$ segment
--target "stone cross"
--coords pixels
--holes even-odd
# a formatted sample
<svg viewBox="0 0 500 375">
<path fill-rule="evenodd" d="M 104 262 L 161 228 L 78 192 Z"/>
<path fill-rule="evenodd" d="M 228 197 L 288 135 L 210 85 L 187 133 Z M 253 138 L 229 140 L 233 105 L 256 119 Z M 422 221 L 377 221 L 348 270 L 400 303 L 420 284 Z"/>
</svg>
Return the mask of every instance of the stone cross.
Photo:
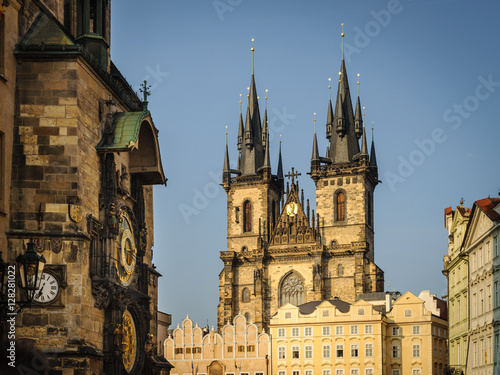
<svg viewBox="0 0 500 375">
<path fill-rule="evenodd" d="M 294 171 L 294 167 L 291 167 L 292 171 L 291 173 L 289 172 L 284 176 L 290 178 L 291 176 L 292 182 L 291 180 L 293 186 L 294 183 L 295 176 L 296 177 L 297 177 L 301 175 L 301 173 L 295 173 Z"/>
</svg>

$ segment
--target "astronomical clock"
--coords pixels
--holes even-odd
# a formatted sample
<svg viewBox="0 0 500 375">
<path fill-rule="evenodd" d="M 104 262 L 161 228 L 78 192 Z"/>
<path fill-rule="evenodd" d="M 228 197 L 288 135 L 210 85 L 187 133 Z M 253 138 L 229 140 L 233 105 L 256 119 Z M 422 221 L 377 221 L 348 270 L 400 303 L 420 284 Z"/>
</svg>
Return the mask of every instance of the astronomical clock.
<svg viewBox="0 0 500 375">
<path fill-rule="evenodd" d="M 130 217 L 124 210 L 119 219 L 119 233 L 115 240 L 115 247 L 117 255 L 116 257 L 117 261 L 117 273 L 120 280 L 124 286 L 128 286 L 130 283 L 136 266 L 137 258 L 137 248 L 136 246 L 134 229 L 131 223 Z"/>
</svg>

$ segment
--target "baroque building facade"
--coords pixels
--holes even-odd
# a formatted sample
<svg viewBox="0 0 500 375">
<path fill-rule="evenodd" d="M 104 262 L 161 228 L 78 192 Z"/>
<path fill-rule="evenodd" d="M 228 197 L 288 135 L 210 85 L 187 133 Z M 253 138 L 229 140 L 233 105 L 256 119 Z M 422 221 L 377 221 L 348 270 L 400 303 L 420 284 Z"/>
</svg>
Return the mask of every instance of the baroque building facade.
<svg viewBox="0 0 500 375">
<path fill-rule="evenodd" d="M 444 257 L 444 268 L 443 272 L 447 278 L 448 282 L 448 296 L 447 298 L 449 310 L 449 362 L 450 370 L 457 373 L 465 372 L 466 366 L 468 347 L 468 330 L 469 312 L 468 308 L 469 264 L 466 256 L 463 251 L 463 243 L 470 217 L 471 209 L 464 207 L 462 200 L 455 210 L 450 207 L 446 208 L 444 213 L 445 219 L 445 226 L 448 231 L 448 252 Z"/>
<path fill-rule="evenodd" d="M 155 356 L 158 319 L 164 327 L 168 319 L 157 311 L 157 280 L 160 275 L 153 264 L 153 185 L 166 183 L 162 165 L 156 128 L 147 105 L 147 83 L 143 86 L 144 100 L 139 99 L 110 58 L 110 0 L 29 1 L 13 0 L 0 17 L 0 89 L 5 98 L 1 103 L 0 155 L 2 181 L 0 207 L 1 243 L 6 261 L 15 264 L 16 257 L 31 246 L 47 260 L 32 306 L 16 316 L 16 338 L 31 340 L 47 358 L 48 367 L 53 373 L 76 374 L 139 374 L 168 372 L 169 366 L 163 357 Z"/>
<path fill-rule="evenodd" d="M 447 329 L 446 304 L 428 292 L 422 292 L 418 297 L 409 292 L 400 295 L 387 293 L 365 293 L 355 302 L 351 304 L 338 299 L 327 301 L 314 301 L 298 306 L 288 304 L 281 306 L 271 320 L 270 329 L 272 340 L 272 373 L 278 375 L 369 375 L 378 374 L 401 375 L 444 375 L 447 368 L 447 355 L 446 351 Z"/>
<path fill-rule="evenodd" d="M 499 255 L 498 240 L 500 233 L 500 198 L 492 198 L 488 197 L 474 202 L 467 230 L 464 237 L 463 250 L 469 262 L 469 272 L 468 289 L 470 313 L 469 318 L 469 345 L 467 355 L 466 374 L 499 373 L 499 347 L 500 343 L 499 336 L 500 331 L 497 322 L 500 316 L 499 281 L 498 273 L 499 263 Z"/>
<path fill-rule="evenodd" d="M 271 171 L 267 109 L 261 119 L 253 66 L 245 118 L 240 112 L 237 143 L 239 155 L 237 169 L 231 169 L 227 141 L 224 160 L 223 186 L 227 194 L 227 249 L 219 255 L 225 266 L 219 276 L 218 328 L 240 313 L 256 323 L 259 328 L 266 328 L 277 309 L 287 303 L 298 305 L 311 301 L 338 298 L 353 303 L 359 293 L 383 291 L 383 272 L 374 262 L 373 193 L 378 181 L 378 171 L 373 140 L 369 156 L 359 95 L 354 110 L 351 98 L 345 62 L 342 58 L 335 109 L 330 98 L 327 111 L 326 136 L 330 144 L 324 157 L 319 155 L 316 132 L 314 133 L 310 175 L 316 186 L 316 213 L 305 200 L 296 177 L 300 175 L 294 171 L 284 176 L 280 149 L 276 175 Z M 284 177 L 292 179 L 285 187 Z"/>
</svg>

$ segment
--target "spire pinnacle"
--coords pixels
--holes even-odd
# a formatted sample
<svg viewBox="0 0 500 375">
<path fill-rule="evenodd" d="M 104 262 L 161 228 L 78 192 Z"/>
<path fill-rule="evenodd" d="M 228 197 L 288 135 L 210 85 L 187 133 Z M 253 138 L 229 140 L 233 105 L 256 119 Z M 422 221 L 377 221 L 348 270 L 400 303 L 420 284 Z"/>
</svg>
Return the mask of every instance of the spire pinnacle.
<svg viewBox="0 0 500 375">
<path fill-rule="evenodd" d="M 341 36 L 342 38 L 342 60 L 344 60 L 344 37 L 345 35 L 343 31 L 344 25 L 344 23 L 341 24 L 342 28 Z"/>
<path fill-rule="evenodd" d="M 330 83 L 328 87 L 329 89 L 329 99 L 331 102 L 331 85 Z M 329 84 L 331 81 L 331 77 L 328 78 Z"/>
<path fill-rule="evenodd" d="M 318 148 L 316 130 L 316 120 L 314 117 L 314 128 L 313 145 L 312 158 L 311 160 L 312 162 L 320 160 Z M 314 116 L 316 116 L 316 113 L 314 113 Z"/>
<path fill-rule="evenodd" d="M 271 169 L 270 161 L 269 142 L 269 138 L 268 129 L 266 126 L 265 139 L 265 152 L 264 163 L 263 168 Z"/>
<path fill-rule="evenodd" d="M 242 114 L 242 99 L 241 101 L 242 94 L 240 94 L 240 102 L 239 100 L 240 108 L 240 116 L 238 134 L 238 139 L 237 144 L 238 146 L 238 150 L 241 150 L 243 143 L 244 130 Z"/>
<path fill-rule="evenodd" d="M 251 49 L 252 55 L 252 76 L 254 73 L 254 38 L 251 39 L 252 45 Z"/>
<path fill-rule="evenodd" d="M 280 138 L 279 155 L 278 166 L 277 170 L 277 174 L 278 180 L 284 180 L 283 173 L 282 159 L 281 146 L 281 135 L 280 133 Z"/>
<path fill-rule="evenodd" d="M 377 164 L 376 157 L 374 141 L 374 135 L 373 120 L 372 122 L 372 142 L 370 156 L 370 167 L 377 168 Z"/>
<path fill-rule="evenodd" d="M 362 138 L 361 155 L 368 156 L 367 145 L 365 129 L 365 125 L 364 118 L 365 120 L 365 115 L 363 112 L 363 119 L 362 134 Z"/>
<path fill-rule="evenodd" d="M 230 172 L 230 166 L 228 150 L 228 144 L 227 127 L 226 125 L 225 140 L 225 154 L 224 161 L 223 172 L 227 173 Z"/>
</svg>

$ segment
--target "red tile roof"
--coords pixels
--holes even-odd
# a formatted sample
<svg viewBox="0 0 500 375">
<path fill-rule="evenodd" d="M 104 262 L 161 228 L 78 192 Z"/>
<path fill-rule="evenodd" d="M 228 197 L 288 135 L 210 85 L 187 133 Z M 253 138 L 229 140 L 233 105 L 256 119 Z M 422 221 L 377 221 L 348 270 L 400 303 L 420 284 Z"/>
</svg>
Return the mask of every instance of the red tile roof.
<svg viewBox="0 0 500 375">
<path fill-rule="evenodd" d="M 449 214 L 452 214 L 453 212 L 451 205 L 450 207 L 445 208 L 444 211 L 445 216 Z"/>
<path fill-rule="evenodd" d="M 491 220 L 495 220 L 500 219 L 500 214 L 495 211 L 494 209 L 499 203 L 500 205 L 500 198 L 491 198 L 487 197 L 489 198 L 482 199 L 475 202 L 476 205 L 480 207 Z"/>
</svg>

